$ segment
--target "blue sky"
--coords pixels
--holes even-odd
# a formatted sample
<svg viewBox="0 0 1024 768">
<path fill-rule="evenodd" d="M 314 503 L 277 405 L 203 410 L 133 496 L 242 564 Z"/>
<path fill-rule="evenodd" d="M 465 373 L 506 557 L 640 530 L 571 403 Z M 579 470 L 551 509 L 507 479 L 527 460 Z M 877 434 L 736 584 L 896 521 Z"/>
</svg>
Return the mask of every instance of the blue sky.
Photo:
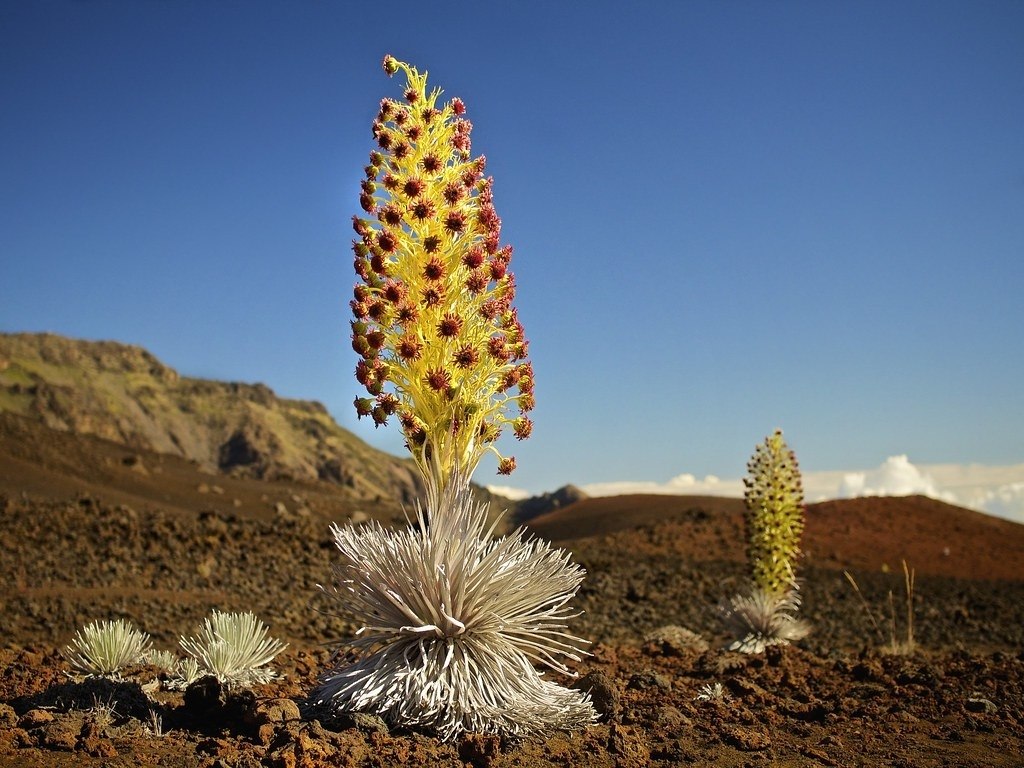
<svg viewBox="0 0 1024 768">
<path fill-rule="evenodd" d="M 665 483 L 683 474 L 738 479 L 756 442 L 782 427 L 806 471 L 868 470 L 903 455 L 914 465 L 989 465 L 1011 467 L 1002 484 L 1024 483 L 1024 307 L 1024 4 L 1017 2 L 610 2 L 514 3 L 46 2 L 0 4 L 0 327 L 139 343 L 186 375 L 265 382 L 282 395 L 322 400 L 343 424 L 371 443 L 401 453 L 400 433 L 356 421 L 350 405 L 357 392 L 347 326 L 351 286 L 350 227 L 379 99 L 401 93 L 379 68 L 387 52 L 430 72 L 431 83 L 467 102 L 475 152 L 486 153 L 505 241 L 514 245 L 520 309 L 538 378 L 534 437 L 514 449 L 520 468 L 509 482 L 534 492 L 573 483 Z M 489 482 L 494 464 L 484 464 L 476 479 Z"/>
</svg>

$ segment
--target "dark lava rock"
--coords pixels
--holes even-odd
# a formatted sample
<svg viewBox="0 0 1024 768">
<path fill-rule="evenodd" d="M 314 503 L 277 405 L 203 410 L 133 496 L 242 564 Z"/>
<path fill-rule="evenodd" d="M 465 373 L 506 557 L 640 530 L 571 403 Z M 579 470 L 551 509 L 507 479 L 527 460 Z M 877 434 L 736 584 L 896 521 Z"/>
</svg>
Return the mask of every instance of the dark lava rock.
<svg viewBox="0 0 1024 768">
<path fill-rule="evenodd" d="M 593 671 L 573 682 L 571 688 L 589 693 L 594 707 L 601 719 L 605 721 L 612 721 L 617 718 L 620 710 L 620 694 L 611 678 L 602 671 Z"/>
</svg>

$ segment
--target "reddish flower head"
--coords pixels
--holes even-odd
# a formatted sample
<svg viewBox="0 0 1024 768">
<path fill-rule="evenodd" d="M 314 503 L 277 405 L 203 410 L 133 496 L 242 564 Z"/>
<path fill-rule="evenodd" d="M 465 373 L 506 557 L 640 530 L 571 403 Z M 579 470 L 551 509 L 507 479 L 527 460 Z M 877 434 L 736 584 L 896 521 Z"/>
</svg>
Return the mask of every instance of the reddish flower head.
<svg viewBox="0 0 1024 768">
<path fill-rule="evenodd" d="M 432 369 L 425 375 L 425 381 L 430 388 L 436 391 L 446 391 L 451 385 L 451 375 L 447 370 L 438 368 L 439 369 Z"/>
<path fill-rule="evenodd" d="M 422 304 L 426 307 L 434 307 L 441 303 L 444 297 L 444 292 L 442 287 L 432 287 L 424 290 L 421 295 Z"/>
<path fill-rule="evenodd" d="M 398 242 L 394 234 L 386 231 L 382 231 L 377 234 L 377 244 L 384 253 L 391 253 L 397 250 Z"/>
<path fill-rule="evenodd" d="M 533 427 L 533 423 L 527 416 L 521 416 L 513 422 L 514 433 L 517 440 L 522 440 L 526 439 L 531 435 Z"/>
<path fill-rule="evenodd" d="M 370 260 L 370 267 L 376 274 L 386 276 L 389 272 L 386 256 L 380 250 L 376 250 Z"/>
<path fill-rule="evenodd" d="M 399 305 L 396 312 L 396 320 L 403 325 L 407 325 L 416 321 L 419 316 L 419 311 L 415 305 L 406 302 Z"/>
<path fill-rule="evenodd" d="M 378 217 L 382 222 L 392 227 L 396 227 L 400 225 L 403 219 L 401 210 L 392 202 L 380 209 Z"/>
<path fill-rule="evenodd" d="M 449 338 L 457 336 L 461 330 L 463 325 L 463 321 L 459 316 L 449 313 L 444 315 L 437 327 L 437 332 L 440 337 Z"/>
<path fill-rule="evenodd" d="M 396 352 L 402 359 L 409 360 L 413 360 L 418 359 L 421 353 L 423 345 L 416 337 L 406 333 L 399 341 L 396 348 Z"/>
<path fill-rule="evenodd" d="M 461 185 L 453 183 L 448 183 L 441 192 L 445 200 L 448 204 L 453 205 L 463 197 L 465 193 L 465 188 Z"/>
<path fill-rule="evenodd" d="M 394 304 L 400 303 L 406 296 L 408 291 L 404 283 L 393 280 L 388 280 L 383 287 L 382 293 L 387 300 Z"/>
<path fill-rule="evenodd" d="M 454 362 L 459 368 L 466 369 L 471 367 L 477 363 L 479 359 L 479 354 L 474 346 L 466 344 L 457 351 L 454 356 Z"/>
<path fill-rule="evenodd" d="M 497 362 L 508 362 L 510 355 L 505 340 L 502 336 L 492 336 L 488 341 L 488 352 Z"/>
<path fill-rule="evenodd" d="M 451 234 L 459 234 L 464 231 L 466 223 L 466 216 L 460 211 L 451 211 L 447 216 L 445 220 L 445 227 Z"/>
<path fill-rule="evenodd" d="M 408 197 L 413 198 L 417 197 L 423 192 L 426 187 L 425 182 L 417 177 L 411 177 L 404 183 L 403 190 Z"/>
<path fill-rule="evenodd" d="M 361 237 L 365 237 L 371 232 L 369 223 L 365 220 L 355 216 L 352 219 L 354 231 Z"/>
<path fill-rule="evenodd" d="M 425 171 L 432 174 L 440 170 L 442 164 L 439 158 L 433 154 L 429 154 L 422 157 L 421 164 Z"/>
<path fill-rule="evenodd" d="M 489 267 L 492 280 L 499 281 L 506 275 L 507 266 L 505 263 L 499 260 L 491 260 Z"/>
<path fill-rule="evenodd" d="M 428 200 L 422 199 L 414 203 L 411 207 L 411 211 L 414 218 L 421 221 L 432 218 L 436 212 L 434 204 Z"/>
<path fill-rule="evenodd" d="M 462 256 L 462 263 L 468 268 L 473 270 L 481 266 L 485 258 L 485 254 L 482 248 L 475 246 Z"/>
<path fill-rule="evenodd" d="M 480 270 L 474 270 L 468 276 L 464 284 L 467 290 L 474 294 L 479 294 L 487 287 L 489 280 L 485 273 Z"/>
<path fill-rule="evenodd" d="M 437 281 L 443 278 L 445 274 L 445 265 L 439 258 L 433 257 L 424 265 L 423 272 L 424 277 L 432 281 Z"/>
</svg>

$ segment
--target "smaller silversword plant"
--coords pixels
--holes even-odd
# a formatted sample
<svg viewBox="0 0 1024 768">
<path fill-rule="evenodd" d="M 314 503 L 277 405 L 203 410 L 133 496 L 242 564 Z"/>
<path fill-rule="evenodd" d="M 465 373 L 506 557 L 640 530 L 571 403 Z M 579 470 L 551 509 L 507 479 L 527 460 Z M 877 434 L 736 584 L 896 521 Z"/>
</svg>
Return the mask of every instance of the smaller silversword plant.
<svg viewBox="0 0 1024 768">
<path fill-rule="evenodd" d="M 736 640 L 729 645 L 729 649 L 747 653 L 762 653 L 768 646 L 788 644 L 800 640 L 809 633 L 809 625 L 797 617 L 800 601 L 796 589 L 780 595 L 775 595 L 755 587 L 749 594 L 734 596 L 719 609 Z"/>
<path fill-rule="evenodd" d="M 804 525 L 804 512 L 802 480 L 795 455 L 786 444 L 781 430 L 777 430 L 756 448 L 748 466 L 745 496 L 747 512 L 748 555 L 751 567 L 752 584 L 749 594 L 735 596 L 720 607 L 720 613 L 737 640 L 728 647 L 747 653 L 761 653 L 767 646 L 785 644 L 804 638 L 809 632 L 809 625 L 797 617 L 800 604 L 795 568 L 800 554 L 799 544 Z"/>
<path fill-rule="evenodd" d="M 164 650 L 154 650 L 149 651 L 146 655 L 145 659 L 147 663 L 155 667 L 162 672 L 171 673 L 175 670 L 178 664 L 178 660 L 172 651 Z"/>
<path fill-rule="evenodd" d="M 199 664 L 195 658 L 189 657 L 178 661 L 173 669 L 174 675 L 167 683 L 168 690 L 185 690 L 189 685 L 200 677 L 202 672 Z"/>
<path fill-rule="evenodd" d="M 721 682 L 717 682 L 713 684 L 709 683 L 703 685 L 695 697 L 696 701 L 706 702 L 715 701 L 726 701 L 731 698 Z"/>
<path fill-rule="evenodd" d="M 106 676 L 114 676 L 125 666 L 140 661 L 146 655 L 151 637 L 146 633 L 136 629 L 129 620 L 122 619 L 111 621 L 100 621 L 92 622 L 76 633 L 72 643 L 65 648 L 64 655 L 75 671 L 85 675 Z"/>
<path fill-rule="evenodd" d="M 266 682 L 274 677 L 274 671 L 263 668 L 288 646 L 277 639 L 267 637 L 268 628 L 252 612 L 226 613 L 214 610 L 209 618 L 205 619 L 197 637 L 180 638 L 180 645 L 204 672 L 212 675 L 226 685 L 246 685 Z"/>
</svg>

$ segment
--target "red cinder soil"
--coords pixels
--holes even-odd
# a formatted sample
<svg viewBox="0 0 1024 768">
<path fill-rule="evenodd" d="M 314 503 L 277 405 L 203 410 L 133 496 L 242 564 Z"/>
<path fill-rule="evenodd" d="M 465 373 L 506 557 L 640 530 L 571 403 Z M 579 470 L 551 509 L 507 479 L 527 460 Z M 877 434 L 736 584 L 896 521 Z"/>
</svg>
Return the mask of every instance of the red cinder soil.
<svg viewBox="0 0 1024 768">
<path fill-rule="evenodd" d="M 0 578 L 6 586 L 0 598 L 0 766 L 417 766 L 901 766 L 1022 766 L 1024 746 L 1024 528 L 923 498 L 858 500 L 811 505 L 807 513 L 802 614 L 815 628 L 802 643 L 751 657 L 727 651 L 714 607 L 745 585 L 742 507 L 736 500 L 660 497 L 589 499 L 532 521 L 532 529 L 568 548 L 590 573 L 576 601 L 584 612 L 572 629 L 594 640 L 593 654 L 576 669 L 604 716 L 585 732 L 518 741 L 471 734 L 446 745 L 427 735 L 390 728 L 375 718 L 313 718 L 302 705 L 329 658 L 328 645 L 356 629 L 315 587 L 329 581 L 334 552 L 327 526 L 353 510 L 332 507 L 329 487 L 204 477 L 186 464 L 141 453 L 123 464 L 112 447 L 48 454 L 45 443 L 16 453 L 0 442 Z M 186 693 L 165 690 L 155 667 L 131 669 L 120 681 L 73 679 L 59 651 L 88 621 L 125 616 L 153 635 L 156 647 L 171 649 L 213 609 L 255 611 L 290 648 L 273 664 L 282 676 L 273 683 L 229 693 L 207 683 Z M 913 648 L 908 648 L 902 560 L 915 570 Z M 394 505 L 359 510 L 390 521 Z M 118 483 L 124 471 L 144 478 L 133 487 Z M 842 573 L 849 569 L 860 588 L 859 596 Z M 225 492 L 199 491 L 203 483 Z"/>
</svg>

